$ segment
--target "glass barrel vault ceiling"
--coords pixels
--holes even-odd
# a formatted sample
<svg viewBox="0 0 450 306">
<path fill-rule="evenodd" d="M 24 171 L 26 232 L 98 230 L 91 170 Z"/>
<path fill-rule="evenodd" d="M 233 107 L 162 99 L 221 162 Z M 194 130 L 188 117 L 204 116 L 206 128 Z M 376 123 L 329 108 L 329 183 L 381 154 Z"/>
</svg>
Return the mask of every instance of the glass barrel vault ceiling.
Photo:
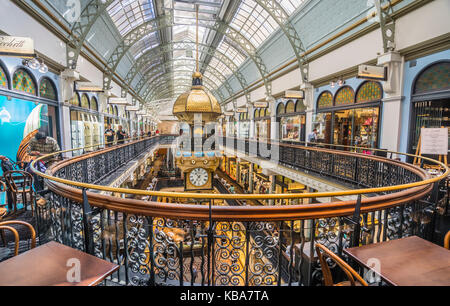
<svg viewBox="0 0 450 306">
<path fill-rule="evenodd" d="M 232 13 L 227 15 L 228 20 L 224 20 L 224 16 L 237 0 L 114 0 L 107 6 L 105 18 L 111 20 L 110 24 L 122 38 L 141 25 L 163 15 L 173 14 L 173 25 L 169 28 L 147 34 L 128 50 L 128 57 L 136 61 L 150 50 L 175 43 L 188 42 L 183 49 L 178 49 L 149 58 L 144 65 L 139 65 L 140 73 L 136 76 L 149 78 L 149 86 L 154 87 L 153 83 L 159 85 L 159 80 L 167 80 L 165 87 L 167 94 L 159 99 L 172 98 L 183 91 L 181 86 L 189 88 L 192 73 L 195 69 L 196 52 L 194 43 L 196 38 L 195 15 L 195 4 L 199 4 L 199 17 L 200 21 L 199 40 L 201 44 L 199 56 L 201 69 L 208 80 L 205 85 L 211 92 L 216 89 L 247 59 L 248 54 L 227 35 L 216 32 L 210 28 L 219 20 L 227 23 L 229 27 L 239 32 L 256 48 L 260 47 L 278 28 L 278 24 L 263 7 L 253 0 L 240 0 L 238 6 L 234 6 Z M 272 0 L 278 2 L 290 17 L 305 0 Z M 229 68 L 220 58 L 226 55 L 235 65 Z M 53 0 L 45 0 L 54 7 L 58 6 L 61 1 Z M 210 52 L 206 53 L 206 46 L 211 46 Z M 82 0 L 84 6 L 90 1 Z M 147 85 L 139 92 L 142 94 Z"/>
</svg>

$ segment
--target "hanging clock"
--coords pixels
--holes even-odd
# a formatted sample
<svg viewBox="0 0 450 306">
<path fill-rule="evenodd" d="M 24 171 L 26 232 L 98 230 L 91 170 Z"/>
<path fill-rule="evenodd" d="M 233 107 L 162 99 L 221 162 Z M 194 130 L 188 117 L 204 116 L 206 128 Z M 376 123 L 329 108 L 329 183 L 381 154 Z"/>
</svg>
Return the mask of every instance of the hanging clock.
<svg viewBox="0 0 450 306">
<path fill-rule="evenodd" d="M 186 190 L 211 190 L 212 188 L 212 178 L 211 171 L 198 167 L 200 168 L 195 168 L 191 170 L 187 173 L 187 179 L 185 180 L 186 184 Z"/>
</svg>

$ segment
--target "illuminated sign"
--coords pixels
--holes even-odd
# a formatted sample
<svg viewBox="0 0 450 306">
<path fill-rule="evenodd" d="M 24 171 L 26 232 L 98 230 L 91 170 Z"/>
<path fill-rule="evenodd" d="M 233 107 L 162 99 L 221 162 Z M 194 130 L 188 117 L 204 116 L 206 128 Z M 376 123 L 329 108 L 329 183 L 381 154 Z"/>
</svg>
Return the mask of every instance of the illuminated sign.
<svg viewBox="0 0 450 306">
<path fill-rule="evenodd" d="M 386 81 L 387 79 L 387 67 L 372 66 L 366 65 L 360 65 L 358 68 L 358 73 L 357 78 Z"/>
<path fill-rule="evenodd" d="M 36 57 L 34 50 L 34 41 L 30 38 L 22 37 L 4 36 L 0 36 L 0 55 L 15 56 L 25 58 L 32 58 Z"/>
</svg>

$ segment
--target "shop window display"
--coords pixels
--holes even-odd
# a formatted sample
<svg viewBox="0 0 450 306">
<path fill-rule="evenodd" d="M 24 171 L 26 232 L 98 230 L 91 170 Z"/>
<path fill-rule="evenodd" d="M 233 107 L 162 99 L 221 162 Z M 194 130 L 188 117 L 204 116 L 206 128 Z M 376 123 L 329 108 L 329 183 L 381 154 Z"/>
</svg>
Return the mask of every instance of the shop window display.
<svg viewBox="0 0 450 306">
<path fill-rule="evenodd" d="M 2 67 L 0 65 L 0 88 L 4 88 L 8 89 L 8 82 L 6 74 Z"/>
<path fill-rule="evenodd" d="M 312 120 L 313 124 L 312 129 L 317 129 L 318 132 L 317 139 L 318 142 L 329 143 L 331 135 L 331 121 L 332 115 L 331 111 L 326 113 L 322 113 L 314 114 Z"/>
<path fill-rule="evenodd" d="M 302 123 L 304 124 L 304 122 L 302 122 L 302 118 L 304 120 L 304 116 L 296 115 L 298 116 L 288 117 L 283 117 L 280 119 L 281 131 L 281 140 L 286 141 L 300 141 L 300 135 Z"/>
<path fill-rule="evenodd" d="M 53 83 L 47 78 L 43 78 L 40 83 L 39 88 L 40 96 L 51 100 L 57 100 L 56 92 Z"/>
<path fill-rule="evenodd" d="M 28 72 L 23 69 L 19 69 L 14 73 L 13 80 L 13 89 L 19 91 L 34 95 L 36 95 L 36 87 L 34 82 L 31 76 Z"/>
</svg>

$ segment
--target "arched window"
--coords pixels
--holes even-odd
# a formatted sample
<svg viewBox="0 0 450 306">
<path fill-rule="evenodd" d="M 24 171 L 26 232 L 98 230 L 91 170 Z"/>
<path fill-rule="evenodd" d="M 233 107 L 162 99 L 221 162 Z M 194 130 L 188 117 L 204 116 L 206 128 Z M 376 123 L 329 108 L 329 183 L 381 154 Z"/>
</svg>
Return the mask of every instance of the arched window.
<svg viewBox="0 0 450 306">
<path fill-rule="evenodd" d="M 255 119 L 260 117 L 260 109 L 256 109 L 254 115 L 254 117 Z"/>
<path fill-rule="evenodd" d="M 295 108 L 295 112 L 304 112 L 306 110 L 306 106 L 304 104 L 304 100 L 297 100 Z"/>
<path fill-rule="evenodd" d="M 96 98 L 94 97 L 92 97 L 91 100 L 90 104 L 91 110 L 97 111 L 99 110 L 98 107 L 98 103 Z"/>
<path fill-rule="evenodd" d="M 76 106 L 80 106 L 80 101 L 79 97 L 77 93 L 74 93 L 74 95 L 70 101 L 71 104 Z"/>
<path fill-rule="evenodd" d="M 332 107 L 333 105 L 333 96 L 331 93 L 331 92 L 326 91 L 322 93 L 321 94 L 318 99 L 317 106 L 318 109 Z"/>
<path fill-rule="evenodd" d="M 269 108 L 265 108 L 264 111 L 264 116 L 266 117 L 271 115 L 270 112 Z"/>
<path fill-rule="evenodd" d="M 361 103 L 378 101 L 382 99 L 382 89 L 380 83 L 372 81 L 367 81 L 362 84 L 359 89 L 356 96 L 356 103 Z"/>
<path fill-rule="evenodd" d="M 89 109 L 90 107 L 89 103 L 89 99 L 87 95 L 85 94 L 83 94 L 81 98 L 81 107 L 84 108 Z"/>
<path fill-rule="evenodd" d="M 355 96 L 354 91 L 351 87 L 347 86 L 346 86 L 342 88 L 336 93 L 335 100 L 335 106 L 346 105 L 353 104 L 355 101 Z"/>
<path fill-rule="evenodd" d="M 286 105 L 286 111 L 285 109 L 286 114 L 292 113 L 295 112 L 295 105 L 293 101 L 291 99 Z"/>
<path fill-rule="evenodd" d="M 34 95 L 36 95 L 36 86 L 31 76 L 26 70 L 22 69 L 19 69 L 14 73 L 13 78 L 13 89 L 19 91 L 27 93 Z"/>
<path fill-rule="evenodd" d="M 41 97 L 52 100 L 57 100 L 57 96 L 55 88 L 52 81 L 51 80 L 47 78 L 43 78 L 40 83 L 39 88 L 39 93 Z"/>
<path fill-rule="evenodd" d="M 279 105 L 277 107 L 277 115 L 280 115 L 285 114 L 285 108 L 283 103 L 279 103 Z"/>
<path fill-rule="evenodd" d="M 450 89 L 450 62 L 441 62 L 430 66 L 422 72 L 416 81 L 414 89 L 414 94 L 419 94 L 423 93 L 443 90 Z"/>
<path fill-rule="evenodd" d="M 114 106 L 114 110 L 113 108 L 114 114 L 116 116 L 118 116 L 118 107 L 116 106 Z"/>
<path fill-rule="evenodd" d="M 0 86 L 1 88 L 5 88 L 8 89 L 8 81 L 6 73 L 0 64 Z"/>
</svg>

